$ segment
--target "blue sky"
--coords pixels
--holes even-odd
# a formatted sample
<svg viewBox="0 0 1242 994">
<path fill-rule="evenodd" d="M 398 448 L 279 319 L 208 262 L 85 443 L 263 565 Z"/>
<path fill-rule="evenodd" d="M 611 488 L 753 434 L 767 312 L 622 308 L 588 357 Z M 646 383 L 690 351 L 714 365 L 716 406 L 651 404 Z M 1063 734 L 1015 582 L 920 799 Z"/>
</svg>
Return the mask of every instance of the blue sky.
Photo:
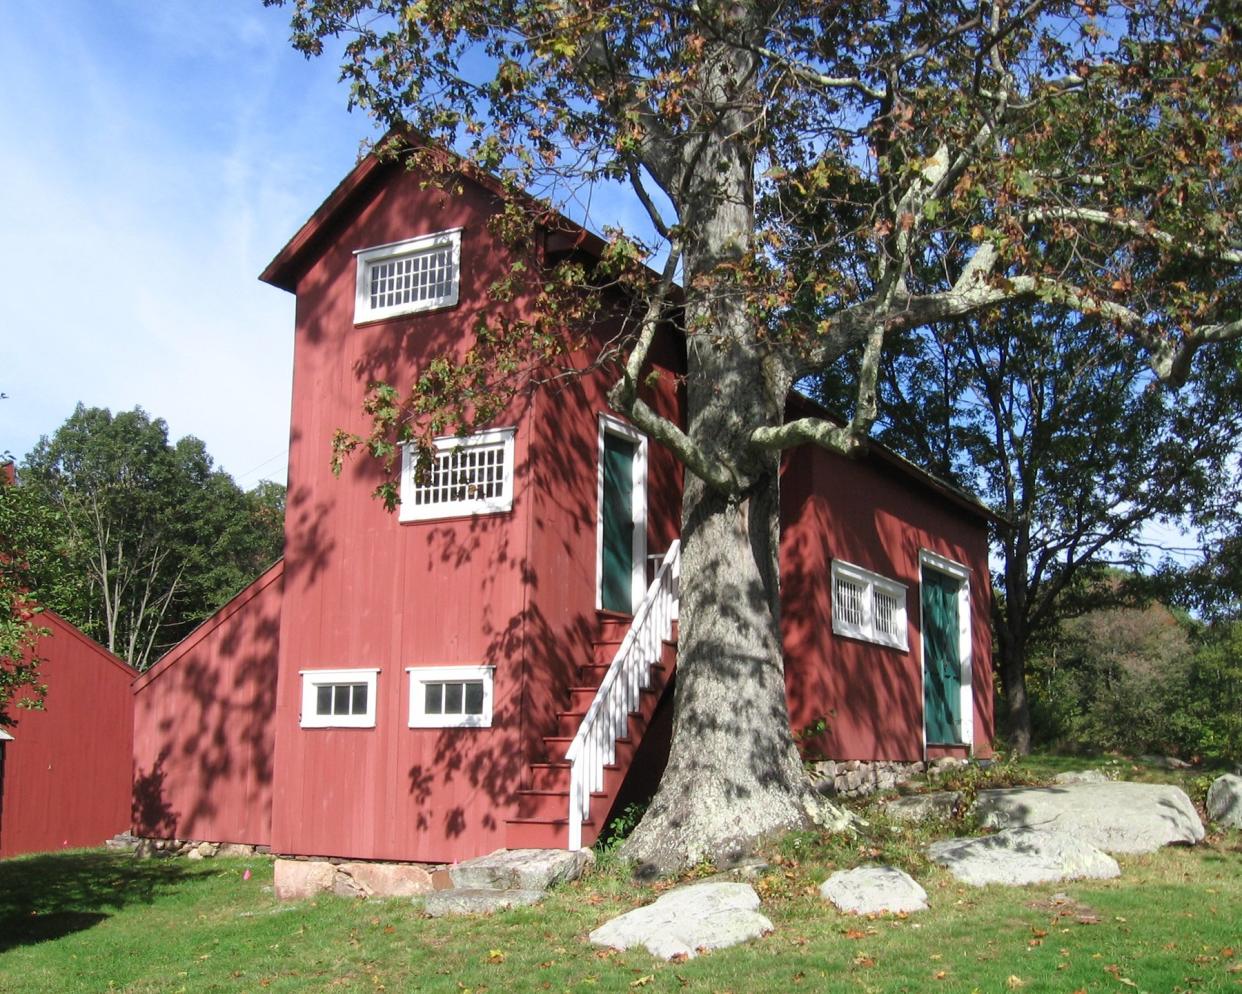
<svg viewBox="0 0 1242 994">
<path fill-rule="evenodd" d="M 119 410 L 140 406 L 167 421 L 173 438 L 192 433 L 247 488 L 263 478 L 284 481 L 291 377 L 293 297 L 257 281 L 258 274 L 355 162 L 361 140 L 376 134 L 368 117 L 345 111 L 346 93 L 330 57 L 308 63 L 287 44 L 287 13 L 252 0 L 52 0 L 42 3 L 0 0 L 0 214 L 0 392 L 0 448 L 20 457 L 65 420 L 77 402 Z"/>
</svg>

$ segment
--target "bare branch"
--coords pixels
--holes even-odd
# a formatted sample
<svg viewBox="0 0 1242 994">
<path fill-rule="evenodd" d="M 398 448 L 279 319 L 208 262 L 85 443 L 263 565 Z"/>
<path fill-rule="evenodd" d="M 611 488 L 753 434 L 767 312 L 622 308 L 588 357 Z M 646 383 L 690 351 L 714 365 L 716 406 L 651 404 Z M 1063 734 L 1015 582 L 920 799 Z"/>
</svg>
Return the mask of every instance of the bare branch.
<svg viewBox="0 0 1242 994">
<path fill-rule="evenodd" d="M 1029 210 L 1024 217 L 1027 223 L 1051 220 L 1075 220 L 1082 221 L 1135 235 L 1194 258 L 1206 261 L 1219 261 L 1242 266 L 1242 248 L 1216 248 L 1198 243 L 1181 240 L 1168 232 L 1155 227 L 1149 222 L 1131 218 L 1119 217 L 1098 208 L 1063 206 L 1051 206 Z"/>
</svg>

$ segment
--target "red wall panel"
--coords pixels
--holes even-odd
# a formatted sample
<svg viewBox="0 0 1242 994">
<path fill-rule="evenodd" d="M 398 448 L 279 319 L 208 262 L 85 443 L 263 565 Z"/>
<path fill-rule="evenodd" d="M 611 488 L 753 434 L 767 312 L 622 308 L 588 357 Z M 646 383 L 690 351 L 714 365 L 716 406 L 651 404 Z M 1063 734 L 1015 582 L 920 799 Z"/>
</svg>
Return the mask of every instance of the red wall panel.
<svg viewBox="0 0 1242 994">
<path fill-rule="evenodd" d="M 52 632 L 39 642 L 37 652 L 43 659 L 39 677 L 48 687 L 44 711 L 13 710 L 16 726 L 8 729 L 14 740 L 4 744 L 3 796 L 0 800 L 0 857 L 78 846 L 94 846 L 123 831 L 129 823 L 132 719 L 129 688 L 136 672 L 51 611 L 45 611 L 38 621 Z"/>
<path fill-rule="evenodd" d="M 134 831 L 139 835 L 253 844 L 269 844 L 273 771 L 273 728 L 284 567 L 279 561 L 192 633 L 135 683 L 132 702 L 134 711 L 132 816 Z"/>
</svg>

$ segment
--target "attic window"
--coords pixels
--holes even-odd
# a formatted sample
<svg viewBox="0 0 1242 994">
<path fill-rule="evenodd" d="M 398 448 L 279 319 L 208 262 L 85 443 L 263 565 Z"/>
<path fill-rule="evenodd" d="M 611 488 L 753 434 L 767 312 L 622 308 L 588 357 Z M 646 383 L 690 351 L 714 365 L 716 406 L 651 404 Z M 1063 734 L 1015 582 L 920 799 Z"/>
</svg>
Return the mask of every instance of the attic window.
<svg viewBox="0 0 1242 994">
<path fill-rule="evenodd" d="M 301 671 L 302 685 L 301 728 L 352 727 L 374 727 L 376 722 L 376 695 L 378 668 L 358 669 L 309 670 Z"/>
<path fill-rule="evenodd" d="M 413 728 L 446 727 L 490 727 L 492 722 L 494 666 L 458 666 L 418 667 L 407 668 L 410 678 L 409 726 Z"/>
<path fill-rule="evenodd" d="M 461 229 L 455 229 L 357 251 L 357 276 L 355 324 L 454 305 L 458 302 L 459 289 Z"/>
<path fill-rule="evenodd" d="M 440 438 L 435 441 L 436 450 L 431 464 L 421 478 L 418 473 L 417 458 L 412 446 L 406 446 L 403 455 L 400 520 L 409 521 L 505 512 L 511 510 L 513 493 L 514 428 L 490 430 L 465 437 Z"/>
<path fill-rule="evenodd" d="M 905 650 L 908 646 L 906 614 L 906 586 L 883 576 L 839 560 L 832 561 L 832 625 L 834 633 Z"/>
</svg>

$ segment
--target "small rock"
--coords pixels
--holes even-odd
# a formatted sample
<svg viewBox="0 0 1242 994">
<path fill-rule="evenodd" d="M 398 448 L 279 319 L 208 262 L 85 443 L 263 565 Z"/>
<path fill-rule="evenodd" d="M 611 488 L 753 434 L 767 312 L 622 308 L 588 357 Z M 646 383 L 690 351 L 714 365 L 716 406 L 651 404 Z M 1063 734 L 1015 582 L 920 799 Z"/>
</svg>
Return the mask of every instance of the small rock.
<svg viewBox="0 0 1242 994">
<path fill-rule="evenodd" d="M 1242 828 L 1242 776 L 1226 774 L 1217 778 L 1208 790 L 1206 808 L 1212 821 L 1224 826 L 1234 828 Z"/>
<path fill-rule="evenodd" d="M 912 878 L 899 868 L 887 866 L 858 868 L 834 873 L 820 886 L 820 896 L 842 911 L 857 914 L 901 913 L 924 910 L 928 907 L 926 891 Z"/>
<path fill-rule="evenodd" d="M 460 889 L 527 890 L 543 891 L 556 884 L 576 879 L 594 856 L 588 851 L 573 852 L 564 850 L 530 849 L 502 850 L 484 856 L 465 861 L 450 867 L 449 873 L 455 887 Z"/>
<path fill-rule="evenodd" d="M 1058 785 L 1079 784 L 1097 784 L 1113 782 L 1106 773 L 1098 769 L 1077 771 L 1068 771 L 1057 774 L 1053 778 L 1053 782 Z"/>
<path fill-rule="evenodd" d="M 1139 757 L 1139 761 L 1152 765 L 1166 769 L 1175 770 L 1191 769 L 1191 764 L 1178 758 L 1166 756 L 1145 755 Z"/>
<path fill-rule="evenodd" d="M 979 838 L 959 838 L 932 843 L 926 851 L 933 860 L 946 868 L 961 882 L 974 886 L 993 884 L 1022 885 L 1082 878 L 1107 879 L 1119 876 L 1120 870 L 1115 860 L 1083 840 L 1062 832 L 1016 828 Z"/>
<path fill-rule="evenodd" d="M 300 900 L 309 898 L 333 889 L 336 875 L 336 868 L 326 861 L 311 860 L 278 859 L 274 866 L 274 884 L 275 894 L 278 900 Z"/>
<path fill-rule="evenodd" d="M 694 957 L 701 952 L 724 948 L 764 935 L 773 930 L 771 922 L 756 910 L 760 904 L 759 896 L 749 884 L 712 881 L 685 886 L 669 891 L 651 904 L 631 911 L 607 922 L 590 933 L 589 940 L 596 945 L 620 949 L 642 945 L 654 956 L 670 959 L 676 956 Z"/>
<path fill-rule="evenodd" d="M 940 791 L 924 794 L 906 795 L 892 799 L 885 803 L 883 810 L 893 820 L 904 822 L 919 822 L 934 819 L 951 819 L 963 799 L 959 791 Z"/>
<path fill-rule="evenodd" d="M 432 917 L 480 914 L 488 914 L 498 911 L 535 904 L 546 895 L 543 890 L 517 889 L 498 890 L 494 889 L 453 889 L 433 891 L 425 897 L 424 911 Z"/>
<path fill-rule="evenodd" d="M 200 842 L 191 852 L 197 852 L 200 858 L 211 858 L 217 856 L 220 847 L 217 843 L 209 842 Z"/>
<path fill-rule="evenodd" d="M 216 853 L 217 857 L 251 857 L 255 855 L 257 849 L 254 845 L 231 843 L 220 844 Z"/>
</svg>

